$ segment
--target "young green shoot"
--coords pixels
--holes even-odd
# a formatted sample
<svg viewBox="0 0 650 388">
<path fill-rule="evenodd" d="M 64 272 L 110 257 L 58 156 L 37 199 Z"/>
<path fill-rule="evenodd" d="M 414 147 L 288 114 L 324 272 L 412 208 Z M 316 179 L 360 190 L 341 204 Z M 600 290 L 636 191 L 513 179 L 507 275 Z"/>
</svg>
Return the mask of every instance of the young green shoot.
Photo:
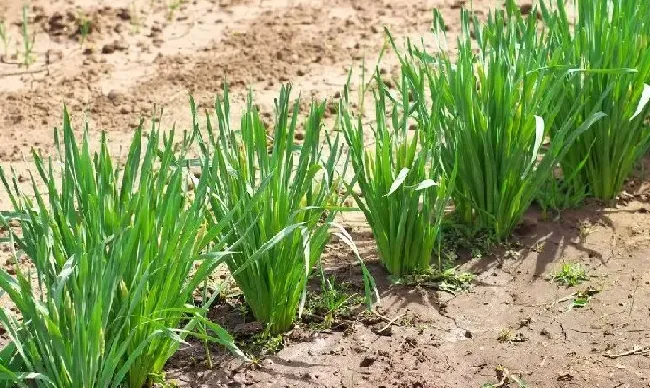
<svg viewBox="0 0 650 388">
<path fill-rule="evenodd" d="M 88 17 L 83 11 L 79 11 L 78 22 L 78 28 L 80 36 L 80 43 L 82 46 L 86 43 L 91 26 L 91 21 Z"/>
<path fill-rule="evenodd" d="M 139 33 L 142 25 L 142 21 L 140 16 L 139 9 L 137 5 L 136 1 L 132 1 L 129 7 L 129 13 L 130 17 L 129 21 L 132 28 L 133 33 Z"/>
<path fill-rule="evenodd" d="M 171 0 L 168 4 L 167 20 L 170 21 L 174 19 L 175 12 L 177 11 L 184 2 L 184 0 Z"/>
<path fill-rule="evenodd" d="M 308 322 L 317 322 L 315 326 L 321 329 L 330 329 L 337 319 L 350 314 L 352 308 L 363 303 L 363 297 L 351 290 L 349 284 L 339 282 L 333 277 L 326 277 L 321 271 L 321 289 L 313 294 L 307 303 L 306 312 L 306 318 L 308 318 Z"/>
<path fill-rule="evenodd" d="M 503 328 L 499 333 L 497 337 L 497 341 L 501 343 L 505 343 L 510 342 L 513 337 L 513 331 L 509 328 Z"/>
<path fill-rule="evenodd" d="M 502 364 L 498 364 L 495 369 L 497 383 L 485 383 L 481 385 L 481 388 L 513 387 L 524 388 L 528 387 L 527 383 L 519 376 L 512 373 L 506 368 Z"/>
<path fill-rule="evenodd" d="M 396 283 L 411 286 L 421 286 L 428 287 L 452 294 L 469 290 L 474 279 L 474 274 L 467 272 L 461 272 L 455 267 L 451 267 L 444 269 L 431 269 L 426 272 L 404 276 L 394 282 Z"/>
<path fill-rule="evenodd" d="M 23 41 L 23 66 L 28 67 L 34 63 L 33 50 L 36 35 L 33 32 L 30 37 L 29 24 L 28 13 L 28 9 L 27 5 L 23 5 L 21 29 Z"/>
<path fill-rule="evenodd" d="M 5 58 L 6 61 L 8 56 L 9 41 L 10 37 L 9 37 L 5 21 L 1 19 L 0 24 L 0 40 L 2 41 L 3 47 L 3 54 Z"/>
<path fill-rule="evenodd" d="M 560 269 L 552 274 L 551 279 L 556 282 L 568 287 L 572 287 L 580 284 L 588 279 L 588 277 L 585 268 L 581 264 L 577 263 L 563 263 Z"/>
<path fill-rule="evenodd" d="M 586 306 L 590 301 L 593 296 L 594 295 L 600 292 L 600 291 L 592 287 L 589 287 L 581 291 L 576 292 L 570 296 L 571 302 L 569 308 L 573 309 L 578 308 L 582 308 Z"/>
</svg>

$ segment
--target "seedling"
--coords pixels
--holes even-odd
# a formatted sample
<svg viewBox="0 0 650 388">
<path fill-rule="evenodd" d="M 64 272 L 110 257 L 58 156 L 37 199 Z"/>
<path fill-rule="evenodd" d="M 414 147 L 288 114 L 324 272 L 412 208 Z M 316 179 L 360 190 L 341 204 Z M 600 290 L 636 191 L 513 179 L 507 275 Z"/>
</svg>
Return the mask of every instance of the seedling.
<svg viewBox="0 0 650 388">
<path fill-rule="evenodd" d="M 563 263 L 560 270 L 551 275 L 551 279 L 556 282 L 564 285 L 568 287 L 572 287 L 580 284 L 588 279 L 585 268 L 581 264 L 575 263 Z"/>
<path fill-rule="evenodd" d="M 560 178 L 553 176 L 542 188 L 538 193 L 536 197 L 536 203 L 540 205 L 545 217 L 549 219 L 549 209 L 554 213 L 554 222 L 559 218 L 559 214 L 563 209 L 576 208 L 580 206 L 588 195 L 587 187 L 585 186 L 581 189 L 573 184 L 577 171 L 581 170 L 584 166 L 580 166 L 578 170 L 571 176 L 564 178 Z"/>
<path fill-rule="evenodd" d="M 513 334 L 512 332 L 509 328 L 505 328 L 500 331 L 498 336 L 497 337 L 497 341 L 501 343 L 509 342 L 512 338 Z"/>
<path fill-rule="evenodd" d="M 596 230 L 596 226 L 588 219 L 584 219 L 579 221 L 579 232 L 580 242 L 584 242 L 588 236 Z"/>
<path fill-rule="evenodd" d="M 21 28 L 23 41 L 23 64 L 28 68 L 35 60 L 33 56 L 33 49 L 35 41 L 35 32 L 30 36 L 28 16 L 27 5 L 24 5 L 23 7 Z"/>
<path fill-rule="evenodd" d="M 586 306 L 589 302 L 592 296 L 600 292 L 601 291 L 592 287 L 587 287 L 586 289 L 572 293 L 572 294 L 557 301 L 559 302 L 572 301 L 568 309 L 575 308 L 581 308 Z"/>
<path fill-rule="evenodd" d="M 168 3 L 168 8 L 167 17 L 168 21 L 169 21 L 173 20 L 175 12 L 177 11 L 184 2 L 184 0 L 173 0 Z"/>
<path fill-rule="evenodd" d="M 252 355 L 254 363 L 259 361 L 262 357 L 274 354 L 281 350 L 284 344 L 284 338 L 282 334 L 273 335 L 267 330 L 266 330 L 254 335 L 244 343 L 243 348 L 248 354 Z"/>
<path fill-rule="evenodd" d="M 525 337 L 523 333 L 519 332 L 514 332 L 509 328 L 501 330 L 497 338 L 498 341 L 502 343 L 507 342 L 511 343 L 520 342 L 525 342 L 529 339 Z"/>
<path fill-rule="evenodd" d="M 393 277 L 393 281 L 397 284 L 416 285 L 433 288 L 442 291 L 448 292 L 452 294 L 468 290 L 474 278 L 474 274 L 467 272 L 458 272 L 456 267 L 452 267 L 441 271 L 430 269 L 425 272 L 400 277 L 400 278 Z"/>
<path fill-rule="evenodd" d="M 458 292 L 468 290 L 474 279 L 474 274 L 467 272 L 458 272 L 456 268 L 450 268 L 441 272 L 435 277 L 438 282 L 438 290 L 445 291 L 454 294 Z"/>
<path fill-rule="evenodd" d="M 526 382 L 522 378 L 511 373 L 508 369 L 501 365 L 498 365 L 495 369 L 497 379 L 498 383 L 486 383 L 480 386 L 483 388 L 501 388 L 508 387 L 512 384 L 516 384 L 517 388 L 527 388 L 528 386 Z"/>
<path fill-rule="evenodd" d="M 572 295 L 572 299 L 571 308 L 582 308 L 586 306 L 589 302 L 592 296 L 598 293 L 600 291 L 592 287 L 589 287 L 584 290 L 577 292 Z"/>
<path fill-rule="evenodd" d="M 327 329 L 331 328 L 333 323 L 341 316 L 348 315 L 353 307 L 363 303 L 363 297 L 360 295 L 351 291 L 348 284 L 337 282 L 335 278 L 327 278 L 322 273 L 321 280 L 321 290 L 311 295 L 307 303 L 306 314 L 318 320 L 317 327 L 321 329 Z"/>
<path fill-rule="evenodd" d="M 162 372 L 156 374 L 152 374 L 151 379 L 152 385 L 158 388 L 179 388 L 179 386 L 176 381 L 172 381 L 168 380 L 166 374 Z"/>
<path fill-rule="evenodd" d="M 459 250 L 466 251 L 472 259 L 480 259 L 491 255 L 494 247 L 499 246 L 497 241 L 492 234 L 476 230 L 470 226 L 463 224 L 461 220 L 453 216 L 444 219 L 442 232 L 443 242 L 442 241 L 443 248 L 449 258 L 443 268 L 453 267 Z"/>
<path fill-rule="evenodd" d="M 9 38 L 10 40 L 4 19 L 3 21 L 0 21 L 0 40 L 2 40 L 4 57 L 7 58 L 8 54 Z"/>
<path fill-rule="evenodd" d="M 142 25 L 142 22 L 136 2 L 135 1 L 130 4 L 129 8 L 129 13 L 130 17 L 129 21 L 131 26 L 134 33 L 139 33 Z"/>
<path fill-rule="evenodd" d="M 78 25 L 80 36 L 80 44 L 83 46 L 87 40 L 88 36 L 90 32 L 91 25 L 91 21 L 83 11 L 79 11 L 78 21 Z"/>
</svg>

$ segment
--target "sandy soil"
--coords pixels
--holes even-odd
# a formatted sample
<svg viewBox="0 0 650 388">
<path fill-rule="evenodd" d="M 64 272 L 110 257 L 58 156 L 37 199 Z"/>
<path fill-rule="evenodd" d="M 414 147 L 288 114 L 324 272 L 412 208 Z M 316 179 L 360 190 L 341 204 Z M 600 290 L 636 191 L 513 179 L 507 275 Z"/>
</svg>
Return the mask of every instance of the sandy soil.
<svg viewBox="0 0 650 388">
<path fill-rule="evenodd" d="M 208 368 L 202 347 L 194 343 L 184 348 L 169 364 L 167 377 L 186 387 L 476 387 L 497 380 L 496 366 L 501 365 L 534 387 L 650 387 L 650 223 L 647 186 L 639 178 L 628 186 L 629 195 L 615 207 L 604 208 L 594 205 L 563 213 L 558 220 L 548 221 L 532 210 L 514 245 L 465 262 L 462 267 L 478 275 L 472 290 L 454 295 L 429 288 L 391 285 L 379 265 L 369 230 L 357 215 L 346 219 L 377 280 L 383 299 L 377 310 L 389 320 L 397 318 L 387 329 L 387 320 L 363 314 L 343 318 L 334 329 L 317 331 L 302 323 L 287 336 L 282 350 L 256 364 L 246 364 L 213 348 L 214 368 Z M 72 0 L 32 1 L 28 11 L 30 31 L 36 35 L 31 67 L 22 67 L 23 53 L 20 29 L 22 2 L 0 0 L 0 20 L 5 19 L 11 39 L 0 61 L 0 166 L 14 165 L 23 174 L 31 147 L 50 153 L 52 128 L 59 124 L 65 103 L 78 124 L 88 119 L 92 137 L 106 130 L 117 153 L 128 141 L 139 120 L 163 112 L 162 126 L 186 128 L 190 121 L 188 94 L 192 94 L 202 109 L 209 109 L 227 76 L 236 107 L 241 105 L 250 86 L 262 111 L 271 112 L 273 100 L 282 83 L 291 81 L 304 98 L 336 98 L 351 67 L 358 70 L 364 58 L 373 65 L 385 41 L 382 29 L 385 24 L 398 38 L 428 34 L 432 8 L 439 7 L 447 19 L 451 39 L 458 30 L 458 8 L 463 1 L 441 0 L 412 1 L 406 0 L 188 0 L 170 13 L 171 0 Z M 564 261 L 583 263 L 591 277 L 581 288 L 590 286 L 599 291 L 583 309 L 571 309 L 567 296 L 576 291 L 552 284 L 547 278 Z M 326 256 L 329 269 L 340 278 L 357 280 L 357 270 L 343 245 L 333 241 Z M 474 9 L 481 15 L 498 1 L 474 0 Z M 387 57 L 381 65 L 389 75 L 395 70 L 395 58 Z M 83 42 L 79 29 L 84 18 L 90 21 L 90 32 Z M 0 191 L 0 209 L 9 208 L 5 197 Z M 7 252 L 0 252 L 0 259 L 4 265 Z M 240 325 L 235 318 L 231 330 Z"/>
</svg>

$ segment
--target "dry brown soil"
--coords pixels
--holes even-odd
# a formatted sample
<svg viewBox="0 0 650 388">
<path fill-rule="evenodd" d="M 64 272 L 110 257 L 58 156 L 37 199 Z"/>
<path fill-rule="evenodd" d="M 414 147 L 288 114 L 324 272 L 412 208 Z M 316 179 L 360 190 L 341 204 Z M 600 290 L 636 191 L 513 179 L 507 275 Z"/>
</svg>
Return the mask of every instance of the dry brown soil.
<svg viewBox="0 0 650 388">
<path fill-rule="evenodd" d="M 510 247 L 466 261 L 462 268 L 478 275 L 470 291 L 453 295 L 430 288 L 391 285 L 385 272 L 377 265 L 376 252 L 369 230 L 358 215 L 346 216 L 346 221 L 377 280 L 382 298 L 378 310 L 385 319 L 363 314 L 342 319 L 332 330 L 313 330 L 303 323 L 285 338 L 283 350 L 254 364 L 241 362 L 213 347 L 213 368 L 208 368 L 204 350 L 197 344 L 186 345 L 169 363 L 167 377 L 186 387 L 477 387 L 497 380 L 497 365 L 526 381 L 529 387 L 650 387 L 650 219 L 647 186 L 640 177 L 628 185 L 628 195 L 612 208 L 591 204 L 580 210 L 565 211 L 558 219 L 547 220 L 532 210 Z M 52 150 L 52 128 L 60 123 L 64 103 L 78 124 L 88 119 L 92 138 L 106 130 L 116 153 L 126 144 L 139 120 L 163 109 L 162 126 L 186 128 L 189 122 L 188 93 L 193 95 L 202 109 L 209 109 L 226 76 L 232 89 L 235 108 L 241 106 L 249 86 L 255 91 L 261 109 L 271 113 L 273 99 L 282 83 L 291 82 L 304 99 L 337 97 L 350 67 L 358 69 L 364 57 L 373 66 L 384 43 L 383 25 L 399 37 L 427 35 L 433 7 L 440 8 L 447 20 L 451 39 L 458 31 L 458 0 L 188 0 L 170 13 L 171 0 L 33 0 L 27 9 L 31 31 L 35 35 L 34 62 L 29 68 L 19 65 L 23 60 L 20 24 L 22 1 L 0 0 L 0 17 L 6 21 L 11 39 L 6 49 L 0 46 L 0 165 L 14 165 L 23 175 L 32 146 L 47 153 Z M 565 261 L 583 263 L 591 278 L 577 289 L 568 289 L 549 282 L 548 277 Z M 334 241 L 327 250 L 327 267 L 341 279 L 358 279 L 358 269 L 345 246 Z M 584 308 L 572 309 L 566 296 L 590 286 L 598 291 Z M 497 1 L 474 0 L 474 8 L 481 16 Z M 83 16 L 90 21 L 90 33 L 83 43 L 79 30 Z M 388 75 L 395 71 L 395 58 L 388 57 L 381 65 Z M 0 191 L 0 209 L 8 209 L 6 198 Z M 241 323 L 231 322 L 230 329 L 237 330 Z M 4 266 L 7 252 L 0 259 Z"/>
</svg>

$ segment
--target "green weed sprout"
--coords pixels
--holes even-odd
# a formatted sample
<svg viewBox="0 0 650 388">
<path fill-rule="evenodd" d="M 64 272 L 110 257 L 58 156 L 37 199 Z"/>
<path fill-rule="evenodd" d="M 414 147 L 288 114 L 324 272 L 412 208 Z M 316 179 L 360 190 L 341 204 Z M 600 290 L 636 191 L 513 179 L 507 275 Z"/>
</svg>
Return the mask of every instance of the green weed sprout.
<svg viewBox="0 0 650 388">
<path fill-rule="evenodd" d="M 142 21 L 139 13 L 139 9 L 136 1 L 132 1 L 130 4 L 129 8 L 130 14 L 130 19 L 129 21 L 132 28 L 132 32 L 135 33 L 139 33 L 142 25 Z M 151 7 L 153 7 L 153 3 L 152 1 Z"/>
<path fill-rule="evenodd" d="M 36 34 L 34 32 L 30 37 L 29 26 L 29 22 L 27 12 L 27 5 L 24 5 L 23 7 L 21 28 L 23 41 L 23 64 L 27 67 L 34 63 L 33 52 L 33 48 L 35 41 Z"/>
<path fill-rule="evenodd" d="M 490 13 L 487 22 L 482 24 L 466 10 L 461 11 L 462 31 L 455 54 L 446 50 L 446 38 L 444 22 L 439 12 L 434 12 L 434 32 L 439 40 L 440 54 L 431 55 L 408 44 L 408 55 L 402 58 L 402 63 L 416 92 L 414 96 L 420 106 L 429 104 L 429 108 L 415 111 L 420 120 L 429 120 L 443 137 L 442 158 L 447 168 L 457 168 L 457 176 L 453 198 L 458 217 L 465 223 L 489 232 L 499 240 L 507 238 L 518 223 L 538 192 L 548 180 L 555 164 L 566 152 L 577 136 L 604 115 L 595 109 L 578 128 L 574 128 L 576 109 L 559 120 L 555 119 L 561 107 L 557 104 L 568 78 L 589 76 L 563 66 L 557 55 L 547 47 L 535 16 L 524 19 L 514 1 L 508 0 L 506 9 Z M 549 128 L 557 128 L 554 139 L 545 151 L 541 147 L 549 132 Z M 475 53 L 472 36 L 480 49 Z"/>
<path fill-rule="evenodd" d="M 136 129 L 125 164 L 119 165 L 110 157 L 106 136 L 102 135 L 99 153 L 90 154 L 87 126 L 81 146 L 77 145 L 67 112 L 64 112 L 63 144 L 55 131 L 55 144 L 61 159 L 47 161 L 33 151 L 38 180 L 32 176 L 33 197 L 22 193 L 15 172 L 10 177 L 0 168 L 0 176 L 14 209 L 0 213 L 0 224 L 9 235 L 3 242 L 18 249 L 14 252 L 16 263 L 21 263 L 23 256 L 30 259 L 33 269 L 15 266 L 16 276 L 0 270 L 0 288 L 10 299 L 19 314 L 14 315 L 9 308 L 0 309 L 0 321 L 10 341 L 0 352 L 0 380 L 5 386 L 66 387 L 144 387 L 152 375 L 160 373 L 166 361 L 199 320 L 208 330 L 203 335 L 236 351 L 232 338 L 220 327 L 202 319 L 205 309 L 186 305 L 196 287 L 213 271 L 225 254 L 200 255 L 202 248 L 224 229 L 206 227 L 204 212 L 208 186 L 201 180 L 194 193 L 194 201 L 187 198 L 187 169 L 177 163 L 174 154 L 174 134 L 160 138 L 159 131 L 153 127 L 145 147 L 142 143 L 142 129 Z M 20 231 L 11 222 L 19 222 Z"/>
<path fill-rule="evenodd" d="M 347 96 L 340 104 L 340 124 L 350 151 L 352 165 L 361 196 L 350 189 L 359 207 L 363 211 L 375 237 L 381 262 L 391 274 L 397 277 L 426 272 L 430 267 L 434 249 L 440 236 L 441 222 L 450 197 L 451 181 L 440 160 L 440 139 L 425 135 L 429 130 L 421 127 L 414 131 L 408 131 L 411 125 L 408 96 L 411 90 L 404 76 L 401 83 L 401 97 L 392 97 L 377 72 L 375 78 L 377 88 L 374 92 L 376 125 L 372 126 L 363 125 L 361 116 L 354 118 L 348 109 Z M 374 143 L 374 150 L 366 149 L 366 145 Z M 372 136 L 368 139 L 363 131 L 371 132 Z"/>
<path fill-rule="evenodd" d="M 588 0 L 576 2 L 576 19 L 571 21 L 567 15 L 565 1 L 558 0 L 554 10 L 541 1 L 543 18 L 551 33 L 547 39 L 548 45 L 561 53 L 561 61 L 572 66 L 587 69 L 619 70 L 618 72 L 606 71 L 597 72 L 591 77 L 573 77 L 567 80 L 563 93 L 555 103 L 561 108 L 558 117 L 563 120 L 574 114 L 572 107 L 578 104 L 583 107 L 578 114 L 578 123 L 588 119 L 593 109 L 601 110 L 608 115 L 579 136 L 561 160 L 561 167 L 568 183 L 569 192 L 583 192 L 603 200 L 611 200 L 619 193 L 637 161 L 650 147 L 650 129 L 644 121 L 650 113 L 650 50 L 648 38 L 650 34 L 650 2 L 630 0 Z M 605 99 L 601 99 L 602 92 L 611 87 L 611 91 Z M 552 130 L 551 137 L 556 135 Z"/>
<path fill-rule="evenodd" d="M 167 17 L 168 21 L 171 21 L 174 17 L 175 12 L 179 9 L 182 4 L 183 4 L 184 0 L 170 0 L 172 1 L 168 2 L 167 9 L 168 7 Z"/>
<path fill-rule="evenodd" d="M 572 287 L 580 284 L 588 279 L 587 274 L 585 269 L 582 265 L 575 263 L 563 263 L 560 270 L 552 274 L 551 279 L 556 282 L 560 283 L 568 287 Z"/>
<path fill-rule="evenodd" d="M 254 105 L 251 92 L 237 131 L 231 127 L 228 87 L 224 91 L 223 99 L 217 98 L 216 107 L 218 130 L 214 131 L 208 116 L 205 130 L 200 130 L 196 118 L 194 123 L 204 159 L 210 168 L 202 173 L 210 175 L 211 209 L 216 219 L 221 219 L 224 211 L 241 202 L 243 208 L 251 211 L 235 210 L 235 219 L 246 221 L 232 225 L 231 242 L 239 241 L 238 252 L 227 258 L 227 263 L 256 319 L 266 325 L 272 336 L 288 330 L 304 306 L 306 291 L 306 283 L 328 240 L 335 215 L 341 210 L 342 196 L 342 180 L 334 169 L 341 161 L 340 137 L 326 137 L 327 146 L 321 145 L 322 125 L 325 103 L 312 104 L 303 126 L 304 136 L 301 145 L 294 141 L 299 125 L 299 101 L 290 103 L 290 86 L 285 86 L 275 104 L 275 122 L 273 130 L 267 129 Z M 368 296 L 374 287 L 370 275 L 361 262 Z M 350 237 L 342 228 L 338 237 L 353 247 Z M 271 244 L 275 245 L 259 256 L 255 252 Z M 254 192 L 260 192 L 261 201 L 254 200 Z"/>
<path fill-rule="evenodd" d="M 91 25 L 91 21 L 88 17 L 83 11 L 79 11 L 78 21 L 79 19 L 78 27 L 80 35 L 80 43 L 82 46 L 86 43 L 88 36 L 90 32 Z"/>
<path fill-rule="evenodd" d="M 2 41 L 3 47 L 3 53 L 6 58 L 8 55 L 9 37 L 5 21 L 3 20 L 4 21 L 0 21 L 0 40 Z"/>
</svg>

